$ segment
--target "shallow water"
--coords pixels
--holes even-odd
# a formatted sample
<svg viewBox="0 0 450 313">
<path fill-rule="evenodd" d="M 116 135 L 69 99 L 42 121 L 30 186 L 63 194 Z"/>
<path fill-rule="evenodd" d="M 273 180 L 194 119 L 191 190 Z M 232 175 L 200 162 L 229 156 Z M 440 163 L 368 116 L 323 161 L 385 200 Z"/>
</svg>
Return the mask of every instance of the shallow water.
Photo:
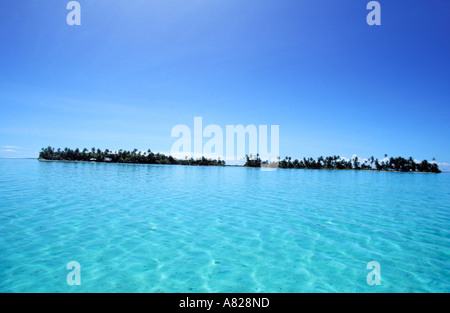
<svg viewBox="0 0 450 313">
<path fill-rule="evenodd" d="M 450 174 L 419 174 L 347 171 L 283 170 L 264 172 L 257 169 L 237 168 L 131 165 L 91 163 L 41 162 L 34 160 L 4 160 L 0 161 L 0 292 L 450 292 Z M 65 267 L 71 260 L 81 263 L 81 286 L 69 286 L 65 280 L 70 271 Z M 372 260 L 381 264 L 381 286 L 369 286 L 365 280 L 370 271 L 365 267 Z"/>
</svg>

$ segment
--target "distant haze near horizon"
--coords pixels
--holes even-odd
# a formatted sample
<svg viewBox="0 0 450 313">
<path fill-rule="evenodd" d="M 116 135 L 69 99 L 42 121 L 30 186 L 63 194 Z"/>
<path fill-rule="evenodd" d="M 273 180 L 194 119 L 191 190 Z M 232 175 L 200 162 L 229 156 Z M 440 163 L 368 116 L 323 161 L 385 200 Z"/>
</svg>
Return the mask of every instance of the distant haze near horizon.
<svg viewBox="0 0 450 313">
<path fill-rule="evenodd" d="M 218 0 L 130 1 L 112 4 L 107 0 L 81 1 L 81 26 L 67 26 L 66 2 L 21 1 L 3 0 L 0 12 L 0 67 L 2 71 L 0 78 L 0 158 L 37 157 L 41 148 L 51 146 L 56 148 L 147 149 L 169 155 L 176 138 L 171 137 L 172 127 L 181 124 L 193 127 L 193 117 L 202 116 L 205 125 L 280 125 L 280 156 L 296 158 L 338 155 L 348 159 L 357 154 L 359 158 L 409 157 L 419 160 L 435 158 L 443 171 L 450 171 L 449 117 L 450 111 L 450 76 L 449 1 L 381 1 L 382 26 L 367 26 L 367 1 L 346 0 L 321 2 L 311 0 L 257 1 Z"/>
</svg>

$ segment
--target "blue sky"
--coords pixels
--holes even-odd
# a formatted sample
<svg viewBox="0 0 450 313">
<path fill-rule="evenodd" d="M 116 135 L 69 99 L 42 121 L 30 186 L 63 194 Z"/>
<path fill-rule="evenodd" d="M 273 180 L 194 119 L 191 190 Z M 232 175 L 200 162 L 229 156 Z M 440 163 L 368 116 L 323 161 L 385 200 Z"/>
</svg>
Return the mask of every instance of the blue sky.
<svg viewBox="0 0 450 313">
<path fill-rule="evenodd" d="M 171 137 L 171 129 L 178 124 L 193 126 L 194 116 L 202 116 L 204 125 L 280 125 L 280 154 L 296 157 L 330 155 L 370 157 L 404 156 L 450 163 L 449 124 L 450 102 L 450 2 L 445 0 L 415 1 L 381 1 L 382 25 L 370 27 L 366 22 L 368 0 L 257 0 L 131 0 L 127 1 L 81 0 L 81 26 L 67 26 L 67 1 L 30 1 L 2 0 L 0 4 L 0 157 L 36 157 L 40 148 L 46 146 L 79 148 L 140 149 L 167 152 L 176 139 Z"/>
</svg>

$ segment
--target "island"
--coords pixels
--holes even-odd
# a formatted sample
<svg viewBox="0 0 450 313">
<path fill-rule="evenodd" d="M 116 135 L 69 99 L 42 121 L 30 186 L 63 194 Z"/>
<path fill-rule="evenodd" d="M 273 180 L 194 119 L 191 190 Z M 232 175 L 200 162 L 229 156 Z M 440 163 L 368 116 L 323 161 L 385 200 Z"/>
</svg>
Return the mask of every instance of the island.
<svg viewBox="0 0 450 313">
<path fill-rule="evenodd" d="M 245 167 L 274 167 L 292 169 L 315 169 L 338 170 L 357 170 L 380 171 L 407 172 L 434 173 L 441 173 L 437 163 L 424 160 L 420 162 L 416 162 L 411 156 L 408 160 L 402 157 L 392 157 L 388 158 L 385 154 L 385 158 L 381 161 L 373 157 L 373 156 L 363 162 L 360 162 L 359 158 L 355 157 L 350 160 L 336 156 L 325 157 L 321 156 L 316 159 L 310 158 L 304 158 L 301 160 L 296 159 L 292 161 L 292 158 L 287 156 L 283 159 L 278 158 L 277 162 L 262 161 L 259 156 L 259 153 L 255 156 L 246 156 L 246 160 Z"/>
<path fill-rule="evenodd" d="M 62 149 L 57 149 L 50 147 L 42 148 L 39 154 L 39 160 L 50 161 L 77 161 L 94 162 L 117 163 L 148 164 L 178 165 L 201 166 L 224 166 L 226 161 L 222 160 L 208 159 L 203 156 L 201 159 L 187 158 L 179 160 L 173 157 L 158 153 L 154 153 L 149 149 L 145 152 L 139 151 L 135 149 L 132 151 L 122 150 L 122 149 L 115 152 L 108 149 L 102 150 L 93 148 L 89 150 L 85 148 L 83 150 L 77 149 L 73 150 L 68 148 Z"/>
<path fill-rule="evenodd" d="M 372 157 L 361 162 L 359 158 L 346 159 L 339 156 L 333 156 L 325 157 L 321 156 L 316 159 L 313 158 L 293 159 L 287 156 L 283 159 L 278 158 L 277 162 L 262 161 L 258 153 L 255 157 L 247 154 L 244 167 L 258 168 L 265 167 L 288 169 L 310 169 L 333 170 L 356 170 L 379 171 L 406 172 L 429 173 L 441 173 L 437 163 L 424 160 L 420 162 L 416 162 L 411 156 L 408 160 L 402 157 L 386 157 L 382 160 Z M 124 150 L 112 151 L 108 149 L 104 150 L 93 148 L 89 150 L 85 148 L 81 150 L 77 148 L 73 150 L 68 148 L 60 149 L 56 149 L 49 146 L 41 150 L 39 154 L 39 160 L 48 161 L 75 161 L 94 162 L 117 163 L 146 164 L 178 165 L 197 166 L 226 166 L 225 160 L 215 159 L 209 159 L 204 157 L 197 159 L 191 158 L 179 159 L 159 153 L 154 153 L 149 149 L 144 152 L 135 149 L 131 151 Z"/>
</svg>

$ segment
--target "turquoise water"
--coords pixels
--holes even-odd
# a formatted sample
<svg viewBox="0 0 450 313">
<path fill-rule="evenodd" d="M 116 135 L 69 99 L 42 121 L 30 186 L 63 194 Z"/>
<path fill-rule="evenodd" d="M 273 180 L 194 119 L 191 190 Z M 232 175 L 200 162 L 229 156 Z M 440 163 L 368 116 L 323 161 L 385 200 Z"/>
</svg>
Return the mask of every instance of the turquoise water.
<svg viewBox="0 0 450 313">
<path fill-rule="evenodd" d="M 36 160 L 4 160 L 0 161 L 0 292 L 450 292 L 450 174 L 419 174 L 341 171 L 287 170 L 263 172 L 258 169 L 107 164 L 89 163 L 40 162 Z M 381 267 L 381 286 L 369 286 L 365 280 L 370 271 L 366 267 L 369 261 L 378 261 Z M 69 286 L 65 280 L 70 271 L 65 267 L 72 260 L 81 264 L 81 286 Z"/>
</svg>

